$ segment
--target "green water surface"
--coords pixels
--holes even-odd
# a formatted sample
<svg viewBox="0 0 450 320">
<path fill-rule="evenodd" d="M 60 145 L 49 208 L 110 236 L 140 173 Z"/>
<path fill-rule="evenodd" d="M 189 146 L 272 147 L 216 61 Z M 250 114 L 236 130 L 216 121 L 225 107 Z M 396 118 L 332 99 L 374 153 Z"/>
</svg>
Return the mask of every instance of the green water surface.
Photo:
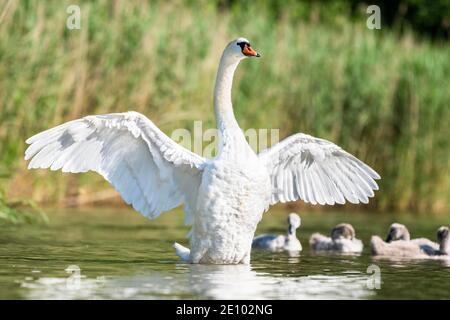
<svg viewBox="0 0 450 320">
<path fill-rule="evenodd" d="M 407 224 L 413 237 L 427 237 L 434 240 L 436 229 L 441 225 L 450 224 L 447 218 L 416 215 L 395 215 L 371 213 L 300 213 L 303 223 L 297 233 L 304 249 L 298 256 L 285 253 L 253 252 L 251 266 L 229 266 L 191 265 L 180 262 L 171 246 L 174 240 L 187 245 L 185 236 L 190 229 L 183 225 L 182 212 L 178 210 L 165 214 L 153 221 L 147 220 L 131 210 L 114 209 L 72 210 L 49 212 L 50 223 L 29 225 L 0 225 L 0 299 L 9 299 L 205 299 L 450 299 L 450 262 L 434 260 L 413 260 L 375 259 L 370 256 L 369 239 L 372 234 L 378 234 L 384 237 L 390 224 L 394 221 Z M 327 233 L 338 222 L 348 222 L 354 225 L 357 235 L 365 244 L 364 252 L 360 255 L 316 254 L 309 249 L 308 238 L 314 232 Z M 257 233 L 285 233 L 287 211 L 273 209 L 267 213 L 258 227 Z M 379 269 L 380 288 L 376 290 L 376 275 Z"/>
</svg>

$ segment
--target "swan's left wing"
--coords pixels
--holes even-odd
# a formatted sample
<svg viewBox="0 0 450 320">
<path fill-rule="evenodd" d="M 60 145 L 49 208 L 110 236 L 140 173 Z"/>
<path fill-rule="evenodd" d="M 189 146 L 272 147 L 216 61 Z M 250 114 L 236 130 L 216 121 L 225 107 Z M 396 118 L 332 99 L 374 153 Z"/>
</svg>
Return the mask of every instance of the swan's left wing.
<svg viewBox="0 0 450 320">
<path fill-rule="evenodd" d="M 338 146 L 326 140 L 313 137 L 302 133 L 299 133 L 289 137 L 272 147 L 261 152 L 258 156 L 270 172 L 273 192 L 271 203 L 294 201 L 301 199 L 307 203 L 332 205 L 336 203 L 343 204 L 346 200 L 352 203 L 368 203 L 368 198 L 374 195 L 373 190 L 378 190 L 378 184 L 373 180 L 381 178 L 375 171 L 361 161 Z"/>
<path fill-rule="evenodd" d="M 100 174 L 115 187 L 127 204 L 131 204 L 133 208 L 148 218 L 154 218 L 166 211 L 185 203 L 186 223 L 190 222 L 194 208 L 190 208 L 189 204 L 195 203 L 197 188 L 200 183 L 202 169 L 206 160 L 179 145 L 160 130 L 146 117 L 136 112 L 128 112 L 93 116 L 88 116 L 81 119 L 71 121 L 33 136 L 26 141 L 30 145 L 25 153 L 25 160 L 31 160 L 28 167 L 32 169 L 41 168 L 48 168 L 73 173 L 94 171 Z"/>
</svg>

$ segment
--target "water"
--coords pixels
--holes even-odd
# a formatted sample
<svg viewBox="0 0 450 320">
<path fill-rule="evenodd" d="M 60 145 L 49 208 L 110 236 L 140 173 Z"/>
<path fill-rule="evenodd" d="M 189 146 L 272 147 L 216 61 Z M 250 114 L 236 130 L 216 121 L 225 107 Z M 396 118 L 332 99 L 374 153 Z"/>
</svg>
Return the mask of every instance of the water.
<svg viewBox="0 0 450 320">
<path fill-rule="evenodd" d="M 401 261 L 373 259 L 370 255 L 368 242 L 372 234 L 378 234 L 384 237 L 391 222 L 396 221 L 406 224 L 414 237 L 428 237 L 434 240 L 437 227 L 450 222 L 444 217 L 342 213 L 302 213 L 302 226 L 297 233 L 305 249 L 299 256 L 282 253 L 253 252 L 251 266 L 227 266 L 193 265 L 181 263 L 171 247 L 174 240 L 186 244 L 185 236 L 189 229 L 182 222 L 182 213 L 178 211 L 164 214 L 156 220 L 150 222 L 131 210 L 94 210 L 68 210 L 49 213 L 50 223 L 46 225 L 0 225 L 0 299 L 177 299 L 182 298 L 199 299 L 413 299 L 450 298 L 450 263 L 443 261 Z M 343 221 L 352 223 L 356 229 L 357 236 L 365 242 L 364 252 L 360 255 L 315 254 L 309 250 L 308 239 L 312 232 L 328 233 L 332 226 Z M 287 212 L 271 210 L 264 218 L 258 228 L 257 234 L 267 232 L 284 233 Z M 366 271 L 371 264 L 375 271 L 379 268 L 381 279 L 380 289 L 373 289 L 375 275 Z"/>
</svg>

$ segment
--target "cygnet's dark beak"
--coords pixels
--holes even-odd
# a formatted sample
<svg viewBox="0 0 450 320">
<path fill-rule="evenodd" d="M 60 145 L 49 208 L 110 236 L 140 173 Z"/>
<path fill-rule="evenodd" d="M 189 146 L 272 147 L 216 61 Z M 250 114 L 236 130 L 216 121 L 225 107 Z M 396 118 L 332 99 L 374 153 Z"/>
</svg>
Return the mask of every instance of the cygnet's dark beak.
<svg viewBox="0 0 450 320">
<path fill-rule="evenodd" d="M 389 243 L 390 242 L 394 239 L 393 238 L 392 232 L 389 232 L 388 236 L 387 237 L 385 242 Z"/>
</svg>

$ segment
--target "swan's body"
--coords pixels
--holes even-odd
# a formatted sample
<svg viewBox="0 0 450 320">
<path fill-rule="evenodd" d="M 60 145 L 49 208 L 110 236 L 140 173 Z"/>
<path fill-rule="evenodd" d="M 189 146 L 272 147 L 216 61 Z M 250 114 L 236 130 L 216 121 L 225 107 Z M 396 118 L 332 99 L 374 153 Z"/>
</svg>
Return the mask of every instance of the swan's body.
<svg viewBox="0 0 450 320">
<path fill-rule="evenodd" d="M 311 236 L 309 241 L 311 249 L 315 251 L 323 251 L 341 253 L 358 253 L 362 252 L 363 248 L 363 244 L 361 240 L 355 238 L 355 233 L 354 228 L 349 224 L 343 223 L 339 224 L 333 228 L 331 233 L 331 237 L 325 236 L 319 233 L 315 233 Z"/>
<path fill-rule="evenodd" d="M 393 258 L 411 258 L 415 259 L 436 258 L 450 258 L 450 246 L 449 227 L 440 227 L 437 232 L 437 239 L 439 243 L 436 248 L 436 243 L 432 242 L 429 240 L 425 242 L 419 241 L 402 240 L 397 240 L 390 242 L 386 242 L 377 236 L 372 236 L 371 241 L 371 245 L 372 255 Z"/>
<path fill-rule="evenodd" d="M 288 230 L 287 235 L 274 235 L 266 234 L 258 236 L 254 238 L 252 244 L 252 248 L 273 251 L 301 251 L 302 247 L 300 242 L 296 236 L 296 230 L 301 224 L 301 219 L 296 213 L 291 213 L 288 217 Z"/>
<path fill-rule="evenodd" d="M 410 241 L 400 240 L 394 241 L 389 243 L 384 241 L 378 236 L 372 236 L 371 241 L 371 249 L 372 255 L 377 256 L 383 256 L 397 258 L 426 258 L 427 256 L 421 249 L 419 245 L 414 243 Z"/>
<path fill-rule="evenodd" d="M 374 180 L 379 178 L 378 174 L 362 162 L 331 142 L 299 133 L 258 154 L 250 148 L 234 116 L 231 100 L 232 77 L 240 61 L 249 56 L 259 56 L 251 47 L 246 39 L 239 38 L 228 45 L 225 49 L 219 65 L 214 95 L 214 106 L 219 134 L 219 152 L 216 158 L 209 160 L 193 153 L 178 145 L 161 131 L 147 117 L 135 112 L 90 116 L 69 122 L 35 135 L 26 141 L 30 145 L 25 154 L 25 159 L 30 159 L 29 168 L 48 168 L 65 172 L 77 172 L 96 171 L 112 184 L 128 204 L 148 218 L 155 218 L 163 212 L 184 204 L 186 223 L 192 224 L 191 245 L 188 262 L 197 263 L 209 263 L 226 264 L 249 263 L 251 246 L 255 229 L 263 214 L 273 203 L 300 200 L 314 204 L 328 204 L 343 203 L 347 200 L 353 203 L 366 203 L 378 188 Z"/>
<path fill-rule="evenodd" d="M 419 238 L 411 239 L 409 231 L 405 225 L 397 223 L 393 223 L 389 228 L 388 234 L 385 242 L 399 241 L 397 240 L 409 241 L 416 245 L 423 246 L 427 246 L 435 250 L 439 250 L 439 244 L 436 243 L 426 238 Z"/>
<path fill-rule="evenodd" d="M 196 263 L 249 263 L 252 239 L 258 222 L 261 220 L 263 212 L 269 207 L 271 192 L 269 175 L 259 162 L 256 155 L 248 146 L 247 157 L 234 156 L 234 153 L 241 154 L 235 150 L 225 151 L 219 158 L 212 162 L 205 169 L 199 190 L 197 204 L 197 215 L 193 225 L 191 241 L 191 262 Z M 237 144 L 246 142 L 242 135 L 242 141 L 236 139 Z M 240 129 L 235 132 L 241 134 Z"/>
</svg>

